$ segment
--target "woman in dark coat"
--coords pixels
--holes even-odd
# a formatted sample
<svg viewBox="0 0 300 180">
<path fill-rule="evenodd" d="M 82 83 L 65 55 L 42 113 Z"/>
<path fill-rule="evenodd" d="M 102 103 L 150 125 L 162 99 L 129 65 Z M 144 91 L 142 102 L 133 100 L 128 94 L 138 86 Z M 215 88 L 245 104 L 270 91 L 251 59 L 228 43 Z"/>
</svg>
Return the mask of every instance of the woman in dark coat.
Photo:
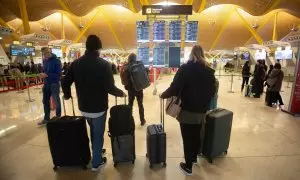
<svg viewBox="0 0 300 180">
<path fill-rule="evenodd" d="M 260 60 L 256 66 L 256 69 L 254 73 L 253 91 L 252 91 L 255 95 L 254 94 L 254 98 L 260 98 L 260 96 L 263 92 L 264 82 L 266 74 L 265 69 L 265 68 L 262 61 Z"/>
<path fill-rule="evenodd" d="M 243 80 L 241 90 L 242 93 L 245 85 L 245 84 L 248 85 L 250 76 L 251 76 L 249 62 L 248 60 L 244 65 L 242 71 Z"/>
<path fill-rule="evenodd" d="M 267 84 L 269 87 L 268 89 L 271 93 L 271 98 L 273 98 L 273 102 L 276 102 L 276 104 L 279 100 L 279 106 L 282 110 L 284 104 L 281 97 L 280 92 L 282 86 L 282 82 L 284 77 L 284 74 L 282 70 L 281 71 L 281 67 L 280 63 L 276 63 L 273 70 L 272 71 L 267 80 Z"/>
</svg>

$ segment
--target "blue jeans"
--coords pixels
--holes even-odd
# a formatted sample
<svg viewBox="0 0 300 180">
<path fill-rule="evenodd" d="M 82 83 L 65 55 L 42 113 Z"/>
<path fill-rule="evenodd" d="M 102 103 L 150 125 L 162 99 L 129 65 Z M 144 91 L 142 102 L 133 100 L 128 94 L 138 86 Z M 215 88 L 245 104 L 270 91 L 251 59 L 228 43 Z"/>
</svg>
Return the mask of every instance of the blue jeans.
<svg viewBox="0 0 300 180">
<path fill-rule="evenodd" d="M 102 161 L 102 152 L 104 141 L 104 136 L 106 120 L 107 113 L 106 111 L 103 115 L 97 118 L 87 118 L 89 126 L 90 126 L 91 139 L 92 147 L 92 152 L 93 156 L 92 161 L 92 167 L 98 167 Z"/>
<path fill-rule="evenodd" d="M 59 93 L 60 95 L 60 84 L 58 83 L 54 83 L 52 84 L 44 84 L 43 89 L 43 95 L 44 113 L 44 119 L 45 121 L 49 121 L 50 119 L 50 98 L 52 95 L 55 104 L 56 106 L 56 115 L 57 117 L 61 117 L 61 103 Z"/>
</svg>

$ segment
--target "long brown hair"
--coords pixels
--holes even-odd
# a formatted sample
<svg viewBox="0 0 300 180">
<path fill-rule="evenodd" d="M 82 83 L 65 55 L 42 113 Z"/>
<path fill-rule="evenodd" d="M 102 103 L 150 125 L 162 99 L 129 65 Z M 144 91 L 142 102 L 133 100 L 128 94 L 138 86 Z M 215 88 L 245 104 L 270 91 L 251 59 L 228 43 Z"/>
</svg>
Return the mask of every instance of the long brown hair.
<svg viewBox="0 0 300 180">
<path fill-rule="evenodd" d="M 195 45 L 192 49 L 190 55 L 190 60 L 194 62 L 198 62 L 204 65 L 206 65 L 207 64 L 205 60 L 205 56 L 203 48 L 199 45 Z"/>
</svg>

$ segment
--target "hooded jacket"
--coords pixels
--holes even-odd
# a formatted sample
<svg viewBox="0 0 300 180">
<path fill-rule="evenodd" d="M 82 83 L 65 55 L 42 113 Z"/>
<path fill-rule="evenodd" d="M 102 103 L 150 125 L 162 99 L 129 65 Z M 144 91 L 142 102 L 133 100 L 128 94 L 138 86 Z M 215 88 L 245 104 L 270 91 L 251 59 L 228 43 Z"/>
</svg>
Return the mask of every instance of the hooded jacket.
<svg viewBox="0 0 300 180">
<path fill-rule="evenodd" d="M 59 83 L 60 81 L 62 69 L 61 65 L 61 61 L 55 56 L 57 55 L 52 54 L 52 56 L 47 60 L 43 60 L 43 64 L 44 72 L 45 73 L 49 76 L 48 77 L 44 79 L 45 84 L 50 85 L 54 83 Z"/>
</svg>

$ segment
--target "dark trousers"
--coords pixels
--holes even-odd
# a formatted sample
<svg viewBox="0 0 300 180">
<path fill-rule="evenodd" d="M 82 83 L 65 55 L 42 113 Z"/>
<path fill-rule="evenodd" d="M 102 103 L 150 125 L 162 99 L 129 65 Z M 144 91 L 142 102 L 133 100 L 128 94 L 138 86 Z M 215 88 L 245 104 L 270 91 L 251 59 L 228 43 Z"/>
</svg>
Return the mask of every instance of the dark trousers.
<svg viewBox="0 0 300 180">
<path fill-rule="evenodd" d="M 136 98 L 138 103 L 139 111 L 140 120 L 141 122 L 145 120 L 144 114 L 143 99 L 143 91 L 138 91 L 130 90 L 128 91 L 129 105 L 131 108 L 132 109 L 135 98 Z"/>
<path fill-rule="evenodd" d="M 280 106 L 281 105 L 284 105 L 282 98 L 280 94 L 280 92 L 276 91 L 277 92 L 273 92 L 273 96 L 276 103 L 279 101 Z"/>
<path fill-rule="evenodd" d="M 56 117 L 60 117 L 61 115 L 61 108 L 60 95 L 59 97 L 60 91 L 60 84 L 58 83 L 54 83 L 52 84 L 44 84 L 43 89 L 43 95 L 44 113 L 45 113 L 44 118 L 45 121 L 49 121 L 50 119 L 50 100 L 51 96 L 52 96 L 56 106 Z"/>
<path fill-rule="evenodd" d="M 243 91 L 245 85 L 248 85 L 249 81 L 249 77 L 243 77 L 242 88 L 241 86 L 241 91 Z"/>
<path fill-rule="evenodd" d="M 187 167 L 192 170 L 193 160 L 194 162 L 197 158 L 198 151 L 201 144 L 200 134 L 201 130 L 201 124 L 186 124 L 180 123 L 181 132 L 183 141 L 184 151 L 184 155 Z"/>
</svg>

